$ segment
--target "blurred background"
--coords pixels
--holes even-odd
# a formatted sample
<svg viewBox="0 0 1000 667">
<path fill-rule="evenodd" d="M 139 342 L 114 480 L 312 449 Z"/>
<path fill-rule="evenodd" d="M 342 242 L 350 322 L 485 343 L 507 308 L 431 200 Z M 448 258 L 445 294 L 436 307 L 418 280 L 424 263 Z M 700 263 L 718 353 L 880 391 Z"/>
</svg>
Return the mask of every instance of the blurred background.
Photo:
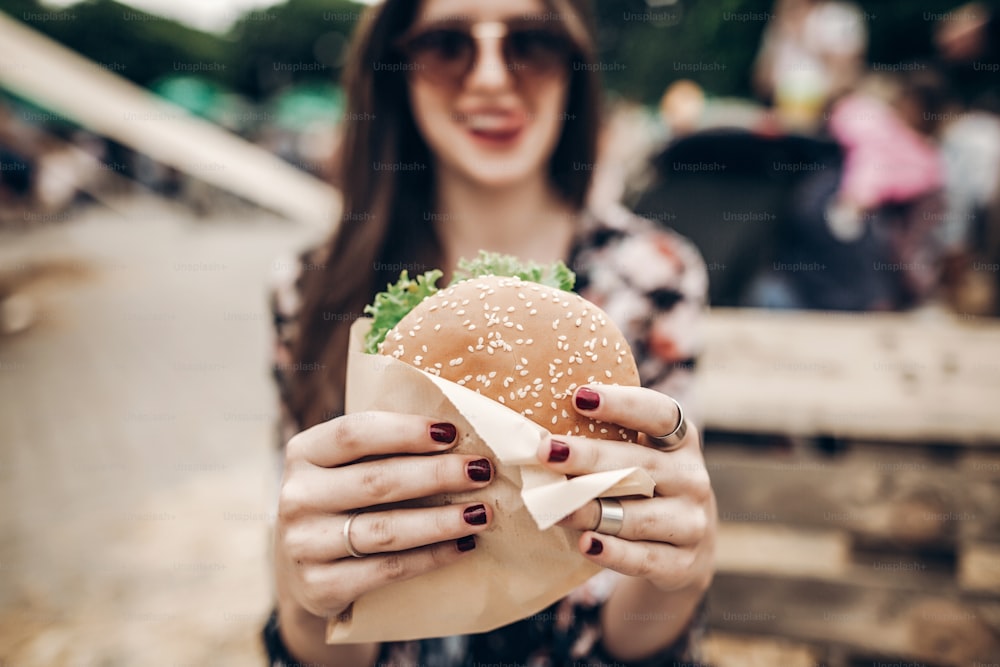
<svg viewBox="0 0 1000 667">
<path fill-rule="evenodd" d="M 1000 665 L 1000 301 L 1000 4 L 929 0 L 598 0 L 602 72 L 610 93 L 592 203 L 619 202 L 693 239 L 709 264 L 712 304 L 694 408 L 706 430 L 706 456 L 720 505 L 719 573 L 712 590 L 707 655 L 718 666 Z M 336 153 L 345 116 L 339 78 L 347 42 L 364 5 L 340 0 L 164 0 L 0 1 L 0 666 L 261 665 L 258 632 L 272 604 L 267 550 L 276 489 L 275 398 L 270 382 L 271 324 L 266 291 L 274 276 L 293 271 L 292 253 L 330 232 L 338 207 Z"/>
</svg>

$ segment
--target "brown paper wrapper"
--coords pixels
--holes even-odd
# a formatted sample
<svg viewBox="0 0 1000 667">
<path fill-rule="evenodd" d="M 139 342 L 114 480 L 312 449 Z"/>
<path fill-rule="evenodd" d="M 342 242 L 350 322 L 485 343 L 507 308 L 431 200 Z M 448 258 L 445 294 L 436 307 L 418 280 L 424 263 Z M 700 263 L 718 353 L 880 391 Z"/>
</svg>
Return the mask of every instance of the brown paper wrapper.
<svg viewBox="0 0 1000 667">
<path fill-rule="evenodd" d="M 381 410 L 421 415 L 456 424 L 460 439 L 452 452 L 488 457 L 495 465 L 494 481 L 485 489 L 472 493 L 443 495 L 392 505 L 398 507 L 432 506 L 477 500 L 489 503 L 495 513 L 491 528 L 477 536 L 477 549 L 450 566 L 404 581 L 393 583 L 359 597 L 347 612 L 328 622 L 326 643 L 382 642 L 486 632 L 542 611 L 601 570 L 576 551 L 579 532 L 553 525 L 597 496 L 652 495 L 654 482 L 642 469 L 632 468 L 570 478 L 542 468 L 534 455 L 540 442 L 550 437 L 547 430 L 508 408 L 469 389 L 431 375 L 390 357 L 363 353 L 363 340 L 371 321 L 363 318 L 352 326 L 347 378 L 346 413 Z"/>
</svg>

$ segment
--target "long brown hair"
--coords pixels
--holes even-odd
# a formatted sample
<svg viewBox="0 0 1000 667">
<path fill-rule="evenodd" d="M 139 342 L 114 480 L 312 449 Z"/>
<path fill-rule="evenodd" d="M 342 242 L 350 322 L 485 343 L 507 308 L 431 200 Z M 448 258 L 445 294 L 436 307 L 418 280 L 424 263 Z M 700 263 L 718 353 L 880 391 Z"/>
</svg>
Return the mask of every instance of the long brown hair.
<svg viewBox="0 0 1000 667">
<path fill-rule="evenodd" d="M 432 157 L 413 120 L 407 92 L 403 57 L 392 45 L 415 20 L 420 0 L 387 0 L 367 10 L 356 31 L 344 78 L 347 101 L 341 157 L 343 211 L 339 226 L 301 276 L 302 301 L 298 334 L 293 345 L 294 368 L 314 369 L 296 372 L 290 377 L 288 399 L 291 412 L 303 429 L 342 413 L 349 328 L 378 291 L 397 279 L 401 267 L 412 275 L 440 266 L 442 254 L 433 224 L 434 171 Z M 562 133 L 550 160 L 549 174 L 556 191 L 578 211 L 584 207 L 592 172 L 577 165 L 595 163 L 601 100 L 595 44 L 595 27 L 590 0 L 545 0 L 553 20 L 563 20 L 575 47 Z M 385 170 L 384 165 L 401 165 L 418 168 Z"/>
</svg>

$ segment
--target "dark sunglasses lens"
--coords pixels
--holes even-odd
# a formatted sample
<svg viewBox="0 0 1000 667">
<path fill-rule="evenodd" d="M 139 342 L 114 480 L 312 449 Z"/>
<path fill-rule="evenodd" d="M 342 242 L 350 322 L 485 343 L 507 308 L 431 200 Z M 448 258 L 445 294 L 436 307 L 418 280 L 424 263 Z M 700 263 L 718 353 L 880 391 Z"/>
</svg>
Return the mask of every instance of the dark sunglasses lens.
<svg viewBox="0 0 1000 667">
<path fill-rule="evenodd" d="M 475 56 L 476 47 L 471 35 L 458 30 L 441 29 L 430 31 L 416 37 L 410 44 L 408 49 L 412 61 L 421 75 L 433 80 L 443 81 L 462 77 L 469 69 Z"/>
<path fill-rule="evenodd" d="M 510 65 L 517 70 L 534 73 L 545 74 L 566 66 L 569 62 L 570 50 L 567 40 L 562 36 L 554 32 L 541 29 L 520 29 L 509 32 L 507 39 L 507 57 Z"/>
</svg>

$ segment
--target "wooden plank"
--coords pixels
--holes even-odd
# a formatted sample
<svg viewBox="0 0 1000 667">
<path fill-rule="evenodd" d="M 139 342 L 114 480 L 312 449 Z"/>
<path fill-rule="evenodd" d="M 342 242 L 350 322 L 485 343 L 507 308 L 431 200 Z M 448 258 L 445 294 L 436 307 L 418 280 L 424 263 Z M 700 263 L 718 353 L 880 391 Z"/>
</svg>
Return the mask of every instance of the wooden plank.
<svg viewBox="0 0 1000 667">
<path fill-rule="evenodd" d="M 791 576 L 809 575 L 833 578 L 845 574 L 850 564 L 849 550 L 850 542 L 846 534 L 839 531 L 827 531 L 794 529 L 787 526 L 724 522 L 720 524 L 717 536 L 716 559 L 718 572 L 767 573 L 781 572 Z"/>
<path fill-rule="evenodd" d="M 959 558 L 959 581 L 961 586 L 966 589 L 985 591 L 1000 594 L 1000 544 L 994 544 L 972 543 L 963 545 Z"/>
<path fill-rule="evenodd" d="M 993 479 L 993 473 L 969 471 L 970 465 L 954 465 L 939 462 L 933 453 L 910 447 L 854 446 L 841 456 L 831 457 L 792 453 L 771 455 L 728 447 L 713 447 L 711 442 L 706 451 L 706 463 L 715 488 L 721 520 L 739 520 L 743 517 L 768 524 L 785 524 L 823 530 L 841 530 L 870 547 L 954 549 L 956 544 L 965 540 L 1000 541 L 1000 475 Z"/>
<path fill-rule="evenodd" d="M 703 646 L 707 662 L 717 667 L 816 667 L 820 662 L 821 651 L 815 646 L 768 637 L 746 636 L 722 632 L 713 632 L 706 637 Z"/>
<path fill-rule="evenodd" d="M 912 314 L 857 314 L 803 313 L 726 309 L 712 311 L 706 325 L 706 350 L 698 371 L 701 416 L 705 427 L 736 432 L 812 435 L 827 434 L 840 437 L 905 442 L 933 442 L 1000 445 L 1000 356 L 1000 323 L 924 317 Z"/>
<path fill-rule="evenodd" d="M 951 593 L 927 593 L 914 586 L 906 588 L 874 585 L 870 582 L 828 581 L 777 576 L 747 575 L 721 572 L 717 577 L 709 594 L 710 625 L 723 631 L 785 638 L 792 641 L 835 647 L 850 653 L 896 657 L 944 665 L 968 665 L 977 661 L 983 663 L 1000 656 L 1000 639 L 979 610 L 979 600 Z"/>
</svg>

